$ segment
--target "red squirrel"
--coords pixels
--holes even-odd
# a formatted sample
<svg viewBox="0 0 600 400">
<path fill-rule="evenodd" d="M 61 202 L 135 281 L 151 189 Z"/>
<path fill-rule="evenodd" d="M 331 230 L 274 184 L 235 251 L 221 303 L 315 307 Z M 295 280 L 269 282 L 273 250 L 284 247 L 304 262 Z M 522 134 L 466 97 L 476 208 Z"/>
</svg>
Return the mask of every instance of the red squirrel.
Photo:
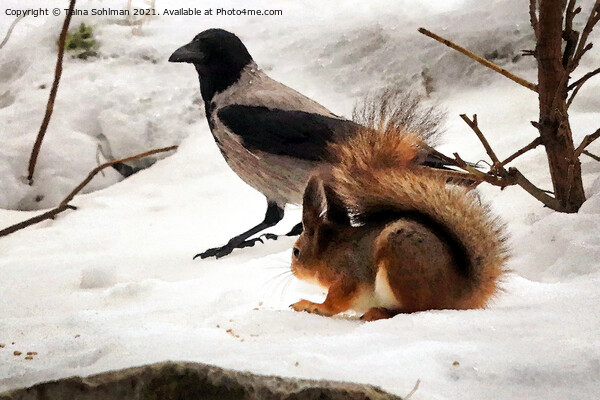
<svg viewBox="0 0 600 400">
<path fill-rule="evenodd" d="M 294 310 L 330 316 L 349 310 L 364 313 L 361 318 L 368 321 L 392 317 L 399 313 L 408 313 L 433 309 L 467 309 L 484 308 L 491 297 L 499 291 L 498 282 L 505 270 L 507 255 L 504 227 L 477 198 L 465 188 L 446 184 L 445 178 L 425 167 L 419 165 L 422 144 L 419 136 L 397 127 L 393 129 L 366 129 L 344 142 L 330 145 L 331 165 L 312 174 L 303 196 L 302 233 L 293 248 L 291 269 L 296 278 L 316 283 L 328 290 L 325 301 L 319 304 L 304 299 L 291 305 Z"/>
</svg>

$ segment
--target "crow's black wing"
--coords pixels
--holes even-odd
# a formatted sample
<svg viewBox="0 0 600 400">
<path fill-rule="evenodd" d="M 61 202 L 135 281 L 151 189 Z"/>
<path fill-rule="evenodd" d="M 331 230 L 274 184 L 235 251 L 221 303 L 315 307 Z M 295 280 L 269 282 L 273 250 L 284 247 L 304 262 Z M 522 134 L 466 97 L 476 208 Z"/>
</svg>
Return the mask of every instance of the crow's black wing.
<svg viewBox="0 0 600 400">
<path fill-rule="evenodd" d="M 230 105 L 218 110 L 217 115 L 226 127 L 242 139 L 245 147 L 251 150 L 258 150 L 272 154 L 283 155 L 313 161 L 322 160 L 326 155 L 326 147 L 328 142 L 342 138 L 355 132 L 360 126 L 352 121 L 330 117 L 319 114 L 300 111 L 289 111 L 278 109 L 272 109 L 261 106 Z"/>
</svg>

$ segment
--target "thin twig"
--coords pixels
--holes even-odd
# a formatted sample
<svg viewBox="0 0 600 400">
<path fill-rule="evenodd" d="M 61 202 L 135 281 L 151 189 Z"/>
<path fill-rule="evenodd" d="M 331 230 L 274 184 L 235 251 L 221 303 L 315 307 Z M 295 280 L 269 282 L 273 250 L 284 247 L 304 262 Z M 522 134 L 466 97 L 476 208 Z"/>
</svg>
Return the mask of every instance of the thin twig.
<svg viewBox="0 0 600 400">
<path fill-rule="evenodd" d="M 575 70 L 584 54 L 592 47 L 592 44 L 587 44 L 587 40 L 589 35 L 593 29 L 595 25 L 600 19 L 600 0 L 596 0 L 592 8 L 589 16 L 585 26 L 580 37 L 578 45 L 573 57 L 571 64 L 569 66 L 568 70 L 571 71 Z"/>
<path fill-rule="evenodd" d="M 536 137 L 533 141 L 516 152 L 510 156 L 500 163 L 501 167 L 506 165 L 525 153 L 535 148 L 541 144 L 541 139 L 540 137 Z"/>
<path fill-rule="evenodd" d="M 472 121 L 464 114 L 459 115 L 469 126 L 475 133 L 483 145 L 488 155 L 493 163 L 493 168 L 501 164 L 495 153 L 489 144 L 483 133 L 481 131 L 478 126 L 476 115 L 475 114 Z"/>
<path fill-rule="evenodd" d="M 569 108 L 575 97 L 578 93 L 578 92 L 586 81 L 597 74 L 600 73 L 600 68 L 597 69 L 586 74 L 581 78 L 575 82 L 573 84 L 569 85 L 568 90 L 574 89 L 573 93 L 572 93 L 567 102 L 566 106 Z"/>
<path fill-rule="evenodd" d="M 403 400 L 409 400 L 415 393 L 417 391 L 420 384 L 420 379 L 418 379 L 415 384 L 415 385 L 409 394 L 407 394 L 404 398 L 403 396 Z"/>
<path fill-rule="evenodd" d="M 55 74 L 54 79 L 47 104 L 45 115 L 32 150 L 29 162 L 28 171 L 28 181 L 31 186 L 33 183 L 33 176 L 41 145 L 49 123 L 53 110 L 55 100 L 62 71 L 62 66 L 66 37 L 72 14 L 75 6 L 76 0 L 70 0 L 69 9 L 67 12 L 62 28 L 59 39 L 57 60 L 55 70 Z"/>
<path fill-rule="evenodd" d="M 121 163 L 131 161 L 161 152 L 165 152 L 177 149 L 177 145 L 164 148 L 156 149 L 118 160 L 111 161 L 98 166 L 91 171 L 85 179 L 68 194 L 65 198 L 57 207 L 42 214 L 16 224 L 8 227 L 0 231 L 0 237 L 5 236 L 45 220 L 52 218 L 58 214 L 68 209 L 74 208 L 68 204 L 100 171 L 117 163 Z"/>
<path fill-rule="evenodd" d="M 522 175 L 516 168 L 512 167 L 506 171 L 503 166 L 498 160 L 482 132 L 479 128 L 475 117 L 471 121 L 466 115 L 462 114 L 461 117 L 472 129 L 478 137 L 486 149 L 486 151 L 494 163 L 492 170 L 488 173 L 483 173 L 472 168 L 467 170 L 468 166 L 460 157 L 457 153 L 453 153 L 457 161 L 462 166 L 459 166 L 476 176 L 480 179 L 493 185 L 502 187 L 514 185 L 518 185 L 539 201 L 549 208 L 558 211 L 562 209 L 561 205 L 556 198 L 549 196 L 547 192 L 537 187 Z"/>
<path fill-rule="evenodd" d="M 19 22 L 26 17 L 24 16 L 26 15 L 22 15 L 18 17 L 13 21 L 8 29 L 4 39 L 3 40 L 0 44 L 0 49 L 2 49 L 8 41 L 11 35 L 13 30 L 17 24 Z"/>
<path fill-rule="evenodd" d="M 566 9 L 565 18 L 565 32 L 568 33 L 572 30 L 574 17 L 582 10 L 579 6 L 576 10 L 575 5 L 577 0 L 569 0 L 569 2 Z M 531 0 L 534 1 L 536 0 Z"/>
<path fill-rule="evenodd" d="M 472 59 L 523 86 L 537 93 L 538 89 L 537 85 L 527 81 L 523 78 L 519 77 L 503 68 L 479 56 L 462 47 L 423 28 L 419 28 L 418 31 L 423 34 L 432 38 L 455 50 L 456 50 Z"/>
<path fill-rule="evenodd" d="M 571 90 L 580 86 L 584 84 L 587 80 L 596 75 L 600 73 L 600 68 L 596 68 L 598 69 L 589 72 L 579 79 L 573 83 L 568 86 L 568 90 Z"/>
<path fill-rule="evenodd" d="M 583 141 L 581 143 L 577 148 L 575 151 L 575 157 L 579 157 L 583 150 L 594 141 L 600 137 L 600 129 L 598 129 L 598 130 L 591 134 L 584 137 Z"/>
<path fill-rule="evenodd" d="M 536 39 L 539 39 L 539 24 L 536 11 L 537 11 L 537 0 L 530 0 L 529 11 L 530 16 L 530 20 Z"/>
<path fill-rule="evenodd" d="M 567 102 L 567 108 L 569 108 L 574 99 L 578 92 L 585 82 L 591 78 L 599 73 L 600 73 L 600 68 L 597 69 L 586 74 L 575 82 L 568 86 L 568 90 L 570 90 L 574 89 L 573 93 L 572 93 Z"/>
<path fill-rule="evenodd" d="M 594 154 L 593 154 L 586 150 L 584 150 L 583 149 L 582 154 L 584 154 L 595 160 L 600 162 L 600 157 Z"/>
<path fill-rule="evenodd" d="M 473 168 L 466 164 L 458 154 L 459 153 L 454 153 L 457 163 L 463 169 L 467 171 L 471 174 L 474 181 L 484 181 L 495 186 L 504 187 L 516 185 L 519 186 L 547 207 L 557 211 L 561 209 L 560 204 L 555 198 L 548 195 L 550 192 L 541 189 L 537 187 L 522 175 L 516 168 L 512 167 L 507 171 L 502 168 L 500 172 L 501 176 L 484 173 Z"/>
<path fill-rule="evenodd" d="M 535 50 L 522 49 L 521 51 L 522 53 L 521 55 L 525 57 L 526 56 L 530 56 L 537 57 L 537 51 Z"/>
<path fill-rule="evenodd" d="M 574 9 L 576 0 L 569 0 L 565 15 L 565 28 L 563 32 L 563 38 L 566 42 L 565 49 L 563 55 L 562 64 L 568 71 L 568 67 L 571 62 L 576 49 L 577 42 L 579 38 L 579 32 L 574 30 L 573 29 L 573 22 L 574 18 L 581 10 L 581 8 Z"/>
</svg>

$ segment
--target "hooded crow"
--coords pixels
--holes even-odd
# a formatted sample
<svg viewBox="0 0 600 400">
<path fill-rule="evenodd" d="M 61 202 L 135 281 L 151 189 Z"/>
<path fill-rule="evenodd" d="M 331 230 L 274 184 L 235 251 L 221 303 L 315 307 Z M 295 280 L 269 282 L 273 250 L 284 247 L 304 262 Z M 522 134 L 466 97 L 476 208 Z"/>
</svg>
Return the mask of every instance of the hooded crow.
<svg viewBox="0 0 600 400">
<path fill-rule="evenodd" d="M 221 29 L 210 29 L 200 33 L 189 43 L 178 49 L 170 56 L 169 61 L 194 64 L 199 77 L 201 94 L 204 101 L 206 117 L 214 139 L 227 163 L 240 178 L 264 195 L 267 201 L 267 211 L 263 221 L 247 231 L 234 237 L 224 246 L 206 250 L 193 258 L 221 257 L 230 253 L 236 248 L 251 246 L 258 240 L 250 237 L 278 223 L 283 217 L 285 204 L 301 204 L 304 188 L 312 171 L 326 160 L 326 144 L 354 133 L 361 125 L 334 114 L 323 106 L 287 86 L 272 79 L 259 69 L 244 45 L 236 35 Z M 288 235 L 300 234 L 302 227 L 299 223 Z"/>
</svg>

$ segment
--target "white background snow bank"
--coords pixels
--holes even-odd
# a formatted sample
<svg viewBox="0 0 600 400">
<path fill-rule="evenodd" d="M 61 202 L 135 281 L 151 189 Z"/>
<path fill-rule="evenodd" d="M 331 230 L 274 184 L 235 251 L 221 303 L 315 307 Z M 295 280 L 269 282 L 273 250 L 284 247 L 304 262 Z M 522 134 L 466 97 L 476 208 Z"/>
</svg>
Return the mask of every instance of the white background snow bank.
<svg viewBox="0 0 600 400">
<path fill-rule="evenodd" d="M 200 106 L 197 79 L 193 67 L 166 63 L 169 54 L 204 29 L 218 26 L 238 33 L 260 66 L 273 76 L 346 116 L 355 100 L 368 91 L 392 83 L 422 85 L 423 67 L 434 80 L 433 96 L 449 110 L 448 132 L 439 148 L 473 160 L 485 158 L 483 149 L 457 113 L 478 114 L 480 125 L 502 159 L 533 139 L 535 133 L 528 121 L 536 119 L 535 95 L 468 61 L 415 32 L 422 25 L 484 53 L 517 41 L 514 51 L 530 36 L 526 1 L 506 0 L 489 5 L 477 1 L 433 2 L 418 6 L 408 1 L 344 1 L 345 7 L 321 1 L 252 1 L 252 8 L 283 8 L 284 17 L 159 17 L 143 27 L 144 36 L 136 36 L 115 18 L 74 17 L 73 27 L 83 21 L 93 25 L 100 44 L 100 58 L 86 61 L 66 59 L 54 115 L 43 146 L 33 189 L 19 182 L 44 110 L 51 81 L 55 62 L 54 46 L 62 18 L 26 19 L 18 25 L 9 43 L 0 52 L 0 95 L 8 91 L 14 100 L 0 109 L 0 207 L 52 207 L 96 164 L 97 135 L 105 135 L 115 156 L 122 156 L 181 141 L 178 152 L 124 181 L 73 200 L 78 209 L 0 240 L 0 362 L 0 391 L 53 378 L 86 374 L 162 360 L 192 360 L 261 373 L 373 383 L 403 396 L 421 379 L 415 399 L 495 398 L 596 399 L 600 389 L 600 238 L 600 164 L 583 157 L 584 179 L 590 198 L 577 215 L 561 215 L 546 210 L 517 188 L 481 187 L 482 196 L 507 223 L 513 252 L 504 288 L 487 310 L 424 312 L 366 324 L 346 317 L 328 318 L 291 312 L 286 306 L 302 297 L 318 300 L 324 295 L 318 288 L 277 275 L 289 269 L 291 237 L 240 251 L 222 260 L 191 261 L 192 255 L 224 241 L 261 220 L 265 200 L 231 173 L 214 144 Z M 598 79 L 581 92 L 571 114 L 577 140 L 599 127 Z M 549 186 L 544 152 L 538 149 L 514 163 L 543 188 Z M 504 60 L 511 69 L 534 81 L 536 75 L 530 62 Z M 35 213 L 0 210 L 1 227 L 26 219 Z M 284 234 L 300 218 L 299 209 L 291 206 L 285 220 L 272 231 Z M 81 7 L 123 7 L 123 1 L 81 2 Z M 115 173 L 96 179 L 90 191 L 120 180 Z M 593 49 L 581 71 L 599 64 L 598 52 Z M 14 350 L 38 352 L 31 361 L 13 355 Z M 202 7 L 235 6 L 233 2 L 203 2 Z M 0 36 L 12 21 L 1 13 Z M 195 6 L 196 2 L 169 2 L 170 8 Z M 23 2 L 6 1 L 1 7 L 25 7 Z M 34 197 L 42 192 L 44 199 L 36 204 Z"/>
</svg>

